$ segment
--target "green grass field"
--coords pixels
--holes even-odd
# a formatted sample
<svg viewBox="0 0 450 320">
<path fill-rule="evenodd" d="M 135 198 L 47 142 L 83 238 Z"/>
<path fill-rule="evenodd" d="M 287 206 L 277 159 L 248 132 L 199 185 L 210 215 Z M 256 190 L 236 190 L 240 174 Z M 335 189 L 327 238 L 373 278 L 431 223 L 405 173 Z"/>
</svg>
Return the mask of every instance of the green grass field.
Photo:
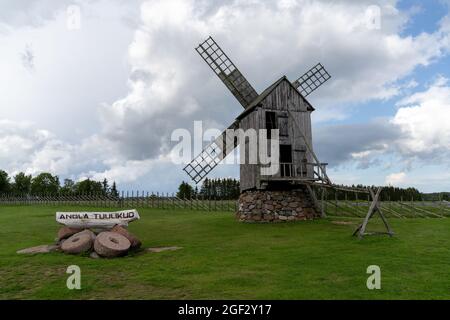
<svg viewBox="0 0 450 320">
<path fill-rule="evenodd" d="M 231 212 L 211 212 L 175 210 L 139 209 L 141 220 L 130 224 L 130 230 L 141 238 L 144 247 L 181 246 L 181 250 L 156 253 L 139 252 L 127 257 L 108 260 L 54 253 L 33 255 L 17 255 L 16 251 L 26 247 L 52 243 L 58 229 L 54 216 L 56 206 L 1 206 L 0 211 L 0 299 L 450 299 L 450 218 L 424 219 L 390 219 L 396 237 L 374 236 L 359 240 L 350 236 L 356 225 L 333 225 L 332 220 L 360 222 L 360 219 L 339 217 L 305 222 L 269 224 L 247 224 L 237 222 Z M 373 264 L 380 265 L 382 274 L 382 290 L 368 290 L 366 286 L 366 267 Z M 67 290 L 65 269 L 72 264 L 80 266 L 82 275 L 82 290 Z M 78 207 L 58 207 L 58 211 L 83 210 L 109 211 L 105 208 L 82 208 Z M 372 230 L 381 228 L 378 220 L 369 225 Z"/>
</svg>

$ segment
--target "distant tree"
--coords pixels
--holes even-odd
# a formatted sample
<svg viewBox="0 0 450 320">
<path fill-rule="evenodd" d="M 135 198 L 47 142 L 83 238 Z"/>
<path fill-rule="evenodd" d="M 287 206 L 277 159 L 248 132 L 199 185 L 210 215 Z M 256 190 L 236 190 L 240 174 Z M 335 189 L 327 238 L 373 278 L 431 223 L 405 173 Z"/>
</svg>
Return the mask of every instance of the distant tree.
<svg viewBox="0 0 450 320">
<path fill-rule="evenodd" d="M 89 178 L 82 181 L 76 183 L 74 188 L 76 193 L 83 194 L 103 194 L 103 186 L 101 182 L 90 180 Z"/>
<path fill-rule="evenodd" d="M 193 193 L 193 196 L 196 197 L 199 195 L 199 191 L 197 186 L 196 186 Z"/>
<path fill-rule="evenodd" d="M 193 187 L 187 183 L 183 181 L 178 188 L 177 197 L 181 199 L 191 199 L 195 192 Z"/>
<path fill-rule="evenodd" d="M 221 200 L 230 199 L 238 199 L 240 192 L 240 184 L 238 180 L 229 178 L 225 179 L 210 179 L 206 178 L 203 183 L 200 189 L 200 195 L 206 198 L 223 199 Z"/>
<path fill-rule="evenodd" d="M 10 192 L 11 188 L 10 179 L 7 172 L 0 170 L 0 193 L 3 193 Z"/>
<path fill-rule="evenodd" d="M 30 175 L 26 175 L 25 173 L 21 172 L 14 176 L 14 182 L 12 186 L 13 192 L 17 194 L 29 194 L 31 191 L 32 176 Z"/>
<path fill-rule="evenodd" d="M 117 189 L 116 182 L 114 181 L 111 187 L 109 194 L 114 197 L 118 197 L 119 195 L 119 193 Z"/>
<path fill-rule="evenodd" d="M 200 189 L 200 194 L 204 197 L 210 197 L 210 180 L 207 178 L 206 177 Z"/>
<path fill-rule="evenodd" d="M 57 194 L 59 190 L 60 186 L 59 177 L 55 175 L 56 176 L 54 176 L 49 173 L 43 172 L 37 176 L 32 179 L 31 184 L 31 193 L 34 194 Z"/>
<path fill-rule="evenodd" d="M 102 180 L 102 185 L 103 193 L 105 194 L 109 194 L 110 187 L 109 186 L 108 180 L 105 177 L 103 181 Z"/>
<path fill-rule="evenodd" d="M 75 182 L 71 179 L 66 178 L 65 180 L 64 178 L 64 184 L 61 188 L 60 191 L 61 194 L 68 195 L 75 193 Z"/>
</svg>

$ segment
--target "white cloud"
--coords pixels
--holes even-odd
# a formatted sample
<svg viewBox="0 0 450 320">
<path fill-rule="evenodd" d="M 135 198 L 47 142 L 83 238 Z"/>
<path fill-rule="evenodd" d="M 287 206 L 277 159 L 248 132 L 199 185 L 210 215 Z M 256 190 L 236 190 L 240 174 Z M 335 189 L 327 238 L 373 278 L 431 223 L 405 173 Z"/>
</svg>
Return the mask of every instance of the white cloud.
<svg viewBox="0 0 450 320">
<path fill-rule="evenodd" d="M 81 177 L 99 178 L 100 172 L 105 174 L 100 178 L 108 177 L 118 182 L 127 181 L 127 177 L 133 172 L 133 168 L 128 168 L 128 176 L 124 171 L 124 176 L 117 178 L 107 169 L 120 162 L 117 152 L 108 140 L 96 135 L 86 138 L 77 143 L 70 144 L 57 138 L 54 134 L 46 130 L 39 129 L 36 125 L 29 122 L 17 122 L 9 120 L 0 120 L 0 168 L 12 175 L 22 171 L 28 174 L 36 175 L 42 172 L 50 172 L 66 178 L 71 178 L 77 180 Z"/>
<path fill-rule="evenodd" d="M 406 173 L 404 172 L 399 172 L 397 173 L 393 173 L 386 176 L 385 183 L 388 185 L 399 186 L 403 184 L 405 182 L 406 178 Z"/>
<path fill-rule="evenodd" d="M 80 30 L 69 30 L 66 26 L 66 5 L 70 1 L 63 1 L 53 4 L 49 1 L 35 0 L 7 5 L 11 16 L 20 15 L 20 24 L 6 19 L 0 20 L 0 24 L 7 22 L 9 32 L 0 33 L 0 112 L 0 119 L 9 119 L 17 122 L 25 120 L 36 123 L 40 127 L 55 133 L 61 139 L 73 142 L 99 131 L 100 122 L 97 109 L 100 103 L 114 101 L 127 92 L 126 81 L 129 70 L 126 61 L 126 50 L 132 38 L 134 29 L 128 27 L 124 19 L 131 14 L 126 2 L 98 0 L 85 2 L 79 1 L 82 12 L 82 24 Z M 3 1 L 0 5 L 0 17 L 4 5 Z M 39 16 L 45 10 L 45 15 Z M 38 25 L 33 22 L 39 20 Z"/>
<path fill-rule="evenodd" d="M 398 109 L 393 117 L 389 118 L 374 120 L 368 123 L 322 126 L 315 129 L 315 143 L 317 151 L 324 161 L 329 161 L 332 166 L 351 163 L 358 163 L 359 167 L 365 168 L 391 160 L 381 161 L 379 160 L 388 155 L 396 156 L 398 162 L 402 164 L 404 170 L 410 170 L 417 165 L 440 165 L 449 166 L 450 146 L 450 87 L 446 78 L 439 76 L 432 85 L 425 90 L 414 93 L 400 100 L 397 104 Z M 338 144 L 333 137 L 340 136 Z"/>
<path fill-rule="evenodd" d="M 51 138 L 50 132 L 43 130 L 37 130 L 33 129 L 31 124 L 27 122 L 21 122 L 17 123 L 12 121 L 4 120 L 0 120 L 0 167 L 9 170 L 13 170 L 17 167 L 22 168 L 23 163 L 28 161 L 35 151 L 43 147 Z"/>
<path fill-rule="evenodd" d="M 404 156 L 418 156 L 437 160 L 442 156 L 448 156 L 450 153 L 450 88 L 447 84 L 447 79 L 440 77 L 436 82 L 425 91 L 416 93 L 408 97 L 401 100 L 398 104 L 400 107 L 391 122 L 400 128 L 403 134 L 401 139 L 397 142 L 397 146 Z"/>
<path fill-rule="evenodd" d="M 122 14 L 122 10 L 134 6 L 126 2 L 76 1 L 83 9 L 82 29 L 73 33 L 65 29 L 65 9 L 59 6 L 38 23 L 25 23 L 26 19 L 7 20 L 8 30 L 0 35 L 0 66 L 0 104 L 12 106 L 0 109 L 0 118 L 14 119 L 18 129 L 0 138 L 0 164 L 11 170 L 48 171 L 75 177 L 106 177 L 119 181 L 130 182 L 156 175 L 166 162 L 165 156 L 170 150 L 170 133 L 178 127 L 191 128 L 193 120 L 203 120 L 209 125 L 224 128 L 243 109 L 192 48 L 211 34 L 259 92 L 282 74 L 286 74 L 293 80 L 320 60 L 332 74 L 332 79 L 309 98 L 317 108 L 315 120 L 346 117 L 348 105 L 368 100 L 389 98 L 416 86 L 416 82 L 405 78 L 417 67 L 429 65 L 444 55 L 449 47 L 450 22 L 448 18 L 444 19 L 435 33 L 421 33 L 417 37 L 403 35 L 402 31 L 411 16 L 398 10 L 394 0 L 366 1 L 241 1 L 213 2 L 186 0 L 145 1 L 140 9 L 140 23 L 129 23 L 133 14 Z M 401 153 L 406 154 L 419 150 L 424 153 L 439 146 L 448 147 L 444 123 L 425 115 L 426 110 L 446 112 L 443 102 L 448 98 L 445 85 L 434 84 L 435 91 L 425 96 L 416 95 L 405 101 L 390 124 L 370 124 L 359 128 L 361 133 L 345 142 L 335 162 L 358 161 L 363 168 L 373 164 L 371 158 L 393 149 L 401 128 L 402 136 Z M 375 3 L 381 7 L 381 30 L 366 28 L 365 14 L 367 7 Z M 29 42 L 33 49 L 33 75 L 25 71 L 20 60 L 20 53 Z M 41 132 L 33 126 L 23 131 L 18 123 L 23 119 L 36 121 L 36 128 L 47 128 Z M 186 178 L 177 167 L 167 179 Z M 333 140 L 335 136 L 322 132 L 322 137 Z M 131 38 L 130 25 L 136 28 Z M 47 136 L 36 139 L 39 132 Z M 410 121 L 417 125 L 411 128 Z"/>
<path fill-rule="evenodd" d="M 380 31 L 366 28 L 365 14 L 367 7 L 373 2 L 288 1 L 270 2 L 260 1 L 239 1 L 216 3 L 193 1 L 154 1 L 146 1 L 141 8 L 141 23 L 129 48 L 129 60 L 132 72 L 129 82 L 130 91 L 125 97 L 102 109 L 102 115 L 105 135 L 131 160 L 141 160 L 167 152 L 170 132 L 178 127 L 186 127 L 186 121 L 202 119 L 218 123 L 219 128 L 224 128 L 241 109 L 227 90 L 193 50 L 194 46 L 211 34 L 259 91 L 284 72 L 293 79 L 319 60 L 323 62 L 333 75 L 332 81 L 310 98 L 322 105 L 315 115 L 315 120 L 346 117 L 337 104 L 388 98 L 416 85 L 413 80 L 403 84 L 396 82 L 411 73 L 418 65 L 427 65 L 442 55 L 446 47 L 442 40 L 447 34 L 444 28 L 445 24 L 434 34 L 424 33 L 416 37 L 399 35 L 403 26 L 408 20 L 408 16 L 395 8 L 395 1 L 381 1 L 382 23 Z"/>
</svg>

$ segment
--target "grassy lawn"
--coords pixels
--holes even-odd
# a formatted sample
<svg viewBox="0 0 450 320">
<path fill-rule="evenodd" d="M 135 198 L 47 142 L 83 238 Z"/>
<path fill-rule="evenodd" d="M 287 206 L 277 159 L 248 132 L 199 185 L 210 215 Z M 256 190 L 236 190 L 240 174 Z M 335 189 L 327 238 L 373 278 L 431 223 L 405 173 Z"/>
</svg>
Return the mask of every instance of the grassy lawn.
<svg viewBox="0 0 450 320">
<path fill-rule="evenodd" d="M 389 219 L 396 234 L 394 238 L 374 236 L 361 240 L 351 237 L 355 225 L 336 225 L 331 220 L 361 221 L 341 217 L 307 222 L 268 224 L 246 224 L 237 222 L 232 213 L 175 210 L 139 209 L 141 220 L 130 224 L 130 230 L 141 238 L 144 247 L 168 246 L 181 246 L 181 250 L 156 253 L 139 253 L 122 258 L 108 260 L 54 253 L 34 255 L 17 255 L 16 250 L 36 245 L 53 243 L 58 227 L 54 217 L 56 206 L 2 206 L 0 210 L 0 299 L 247 299 L 450 299 L 450 219 Z M 373 264 L 380 265 L 382 274 L 382 290 L 371 290 L 366 289 L 366 267 Z M 68 290 L 65 285 L 67 277 L 66 268 L 73 264 L 80 266 L 82 274 L 82 290 Z M 88 210 L 109 211 L 104 208 L 61 207 L 60 211 L 72 211 Z M 369 225 L 374 229 L 380 228 L 378 220 Z"/>
</svg>

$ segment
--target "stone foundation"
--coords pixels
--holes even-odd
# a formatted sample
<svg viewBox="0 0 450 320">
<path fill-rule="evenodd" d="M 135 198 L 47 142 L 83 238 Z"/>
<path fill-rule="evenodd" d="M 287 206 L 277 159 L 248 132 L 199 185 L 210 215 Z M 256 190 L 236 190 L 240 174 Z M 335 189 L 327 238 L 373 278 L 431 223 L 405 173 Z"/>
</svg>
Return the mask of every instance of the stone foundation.
<svg viewBox="0 0 450 320">
<path fill-rule="evenodd" d="M 240 195 L 238 212 L 235 214 L 240 221 L 251 222 L 268 222 L 289 221 L 304 220 L 320 218 L 320 213 L 314 206 L 306 187 L 300 187 L 299 189 L 293 190 L 278 191 L 272 190 L 259 190 L 245 191 Z"/>
</svg>

